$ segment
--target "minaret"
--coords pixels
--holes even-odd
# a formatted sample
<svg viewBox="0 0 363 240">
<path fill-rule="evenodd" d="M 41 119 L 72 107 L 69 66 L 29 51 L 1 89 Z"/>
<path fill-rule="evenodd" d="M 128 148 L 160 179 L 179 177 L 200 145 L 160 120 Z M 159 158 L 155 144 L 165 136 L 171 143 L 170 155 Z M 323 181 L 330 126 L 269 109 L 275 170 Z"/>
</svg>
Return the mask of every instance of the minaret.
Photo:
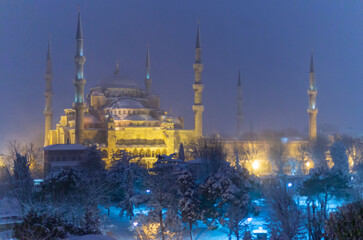
<svg viewBox="0 0 363 240">
<path fill-rule="evenodd" d="M 202 93 L 203 89 L 202 76 L 203 65 L 201 61 L 201 55 L 202 51 L 200 41 L 200 29 L 199 24 L 198 22 L 197 31 L 196 47 L 195 52 L 195 62 L 193 66 L 195 73 L 195 83 L 193 84 L 194 96 L 195 94 L 194 101 L 193 110 L 195 114 L 195 136 L 198 137 L 202 137 L 203 135 L 202 115 L 204 108 L 202 104 Z"/>
<path fill-rule="evenodd" d="M 150 96 L 151 92 L 151 88 L 152 80 L 150 76 L 150 59 L 149 46 L 147 46 L 146 61 L 146 70 L 145 83 L 145 87 L 147 95 L 148 96 Z"/>
<path fill-rule="evenodd" d="M 119 66 L 119 62 L 120 61 L 116 60 L 116 68 L 114 72 L 114 75 L 116 75 L 120 74 Z"/>
<path fill-rule="evenodd" d="M 77 45 L 76 52 L 74 59 L 76 67 L 76 72 L 74 80 L 75 90 L 75 101 L 73 105 L 75 112 L 75 143 L 83 144 L 84 135 L 84 113 L 86 105 L 84 99 L 84 87 L 86 83 L 86 79 L 84 77 L 84 68 L 85 58 L 83 50 L 83 35 L 82 30 L 80 10 L 78 10 L 78 20 L 76 36 L 76 41 Z"/>
<path fill-rule="evenodd" d="M 49 144 L 49 132 L 51 129 L 53 113 L 52 108 L 52 94 L 53 96 L 52 87 L 52 77 L 53 79 L 52 72 L 51 51 L 51 43 L 49 39 L 46 61 L 46 71 L 45 78 L 46 82 L 45 95 L 45 107 L 44 111 L 45 121 L 45 131 L 44 146 L 50 145 Z"/>
<path fill-rule="evenodd" d="M 242 108 L 243 102 L 242 87 L 240 71 L 239 72 L 238 76 L 237 93 L 237 99 L 238 103 L 237 112 L 237 134 L 238 140 L 241 140 L 242 138 L 242 129 L 243 115 Z"/>
<path fill-rule="evenodd" d="M 311 140 L 315 140 L 317 135 L 317 129 L 316 118 L 318 111 L 317 107 L 316 106 L 316 100 L 317 92 L 315 79 L 315 75 L 313 59 L 313 52 L 311 55 L 310 69 L 310 73 L 309 76 L 310 82 L 308 91 L 309 101 L 309 107 L 307 111 L 309 115 L 309 139 Z"/>
</svg>

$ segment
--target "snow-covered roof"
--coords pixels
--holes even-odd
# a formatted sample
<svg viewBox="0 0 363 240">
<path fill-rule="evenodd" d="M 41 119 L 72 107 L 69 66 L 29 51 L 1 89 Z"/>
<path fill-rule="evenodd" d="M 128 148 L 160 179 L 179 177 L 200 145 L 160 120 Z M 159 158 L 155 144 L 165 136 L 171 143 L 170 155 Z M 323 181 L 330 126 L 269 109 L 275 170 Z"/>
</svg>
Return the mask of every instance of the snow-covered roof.
<svg viewBox="0 0 363 240">
<path fill-rule="evenodd" d="M 125 75 L 119 74 L 115 75 L 114 75 L 107 77 L 103 80 L 99 82 L 97 86 L 104 88 L 128 88 L 139 89 L 139 87 L 136 81 Z"/>
<path fill-rule="evenodd" d="M 145 109 L 144 105 L 140 102 L 134 99 L 128 98 L 121 98 L 123 99 L 119 99 L 112 102 L 106 106 L 106 109 Z"/>
<path fill-rule="evenodd" d="M 43 148 L 44 151 L 59 151 L 70 150 L 68 151 L 75 150 L 83 150 L 87 149 L 87 147 L 80 144 L 53 144 L 55 145 L 50 145 Z"/>
</svg>

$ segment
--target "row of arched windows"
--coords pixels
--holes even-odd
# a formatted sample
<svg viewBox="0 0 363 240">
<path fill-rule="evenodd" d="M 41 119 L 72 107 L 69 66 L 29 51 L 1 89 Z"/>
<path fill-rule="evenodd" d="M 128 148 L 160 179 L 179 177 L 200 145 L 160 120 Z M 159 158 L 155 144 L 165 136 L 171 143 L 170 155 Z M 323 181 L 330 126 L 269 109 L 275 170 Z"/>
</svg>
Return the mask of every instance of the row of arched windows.
<svg viewBox="0 0 363 240">
<path fill-rule="evenodd" d="M 148 157 L 157 157 L 159 155 L 165 155 L 167 154 L 167 150 L 165 149 L 161 149 L 163 150 L 157 149 L 155 152 L 154 150 L 152 151 L 149 149 L 143 150 L 145 149 L 139 149 L 141 150 L 134 149 L 133 154 L 132 152 L 133 156 Z"/>
<path fill-rule="evenodd" d="M 142 110 L 128 110 L 112 109 L 106 109 L 106 113 L 117 115 L 128 114 L 128 115 L 133 114 L 146 114 L 146 112 Z"/>
<path fill-rule="evenodd" d="M 133 156 L 148 157 L 156 157 L 159 155 L 167 155 L 167 150 L 165 149 L 157 149 L 156 151 L 148 149 L 144 150 L 144 149 L 137 150 L 139 149 L 134 149 L 132 153 Z M 108 157 L 108 153 L 105 149 L 101 151 L 101 154 L 102 158 L 106 158 Z M 115 151 L 116 154 L 120 154 L 120 150 L 119 149 Z"/>
</svg>

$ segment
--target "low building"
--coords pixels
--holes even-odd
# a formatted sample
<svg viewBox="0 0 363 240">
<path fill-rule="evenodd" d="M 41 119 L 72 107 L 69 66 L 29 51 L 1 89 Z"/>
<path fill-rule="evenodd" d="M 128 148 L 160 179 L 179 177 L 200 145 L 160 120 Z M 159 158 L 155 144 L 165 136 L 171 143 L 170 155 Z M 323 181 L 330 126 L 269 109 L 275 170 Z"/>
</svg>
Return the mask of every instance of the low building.
<svg viewBox="0 0 363 240">
<path fill-rule="evenodd" d="M 82 161 L 85 161 L 86 155 L 87 147 L 80 144 L 53 144 L 55 145 L 50 145 L 43 148 L 44 154 L 44 177 L 46 177 L 49 172 L 52 168 L 67 168 L 76 167 L 80 165 Z"/>
</svg>

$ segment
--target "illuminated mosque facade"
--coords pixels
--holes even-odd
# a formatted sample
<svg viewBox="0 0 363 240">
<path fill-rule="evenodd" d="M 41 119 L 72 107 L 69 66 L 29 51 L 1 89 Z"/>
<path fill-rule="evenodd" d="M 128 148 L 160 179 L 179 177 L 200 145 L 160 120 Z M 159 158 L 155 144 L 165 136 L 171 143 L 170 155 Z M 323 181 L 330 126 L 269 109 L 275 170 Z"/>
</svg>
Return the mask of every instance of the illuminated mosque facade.
<svg viewBox="0 0 363 240">
<path fill-rule="evenodd" d="M 158 155 L 177 153 L 180 143 L 188 143 L 191 139 L 203 137 L 203 125 L 202 116 L 204 108 L 202 101 L 203 84 L 202 79 L 203 64 L 201 60 L 202 50 L 200 40 L 200 32 L 198 23 L 196 42 L 194 70 L 195 74 L 195 80 L 192 86 L 194 91 L 194 103 L 193 108 L 195 119 L 195 128 L 190 130 L 184 129 L 184 120 L 180 117 L 175 117 L 160 108 L 160 98 L 152 92 L 152 85 L 149 48 L 147 48 L 146 57 L 144 88 L 140 87 L 137 82 L 120 72 L 117 62 L 114 72 L 108 77 L 99 82 L 95 87 L 91 88 L 89 94 L 84 95 L 84 89 L 86 82 L 84 75 L 85 53 L 83 46 L 83 36 L 80 12 L 78 12 L 78 19 L 76 35 L 76 53 L 74 59 L 76 70 L 73 82 L 75 87 L 75 99 L 72 108 L 64 109 L 65 113 L 57 124 L 55 129 L 52 129 L 52 74 L 51 47 L 49 41 L 47 54 L 46 83 L 46 89 L 45 94 L 46 104 L 44 112 L 45 118 L 45 137 L 44 146 L 63 144 L 77 144 L 88 145 L 95 144 L 100 148 L 104 161 L 110 161 L 114 155 L 119 153 L 123 150 L 135 156 L 142 156 L 142 162 L 146 167 L 150 167 Z M 316 118 L 317 114 L 316 101 L 317 90 L 316 89 L 314 68 L 312 55 L 310 71 L 310 85 L 308 90 L 309 102 L 308 114 L 309 118 L 309 138 L 313 141 L 316 137 Z M 238 109 L 237 114 L 237 140 L 226 140 L 226 146 L 231 149 L 234 144 L 248 144 L 242 138 L 243 113 L 242 108 L 243 102 L 241 77 L 239 73 L 237 88 Z M 291 142 L 289 149 L 294 153 L 297 144 L 308 141 Z M 252 144 L 259 144 L 266 145 L 266 143 L 256 141 Z"/>
<path fill-rule="evenodd" d="M 75 100 L 72 108 L 65 109 L 65 113 L 57 124 L 55 129 L 51 129 L 52 121 L 52 74 L 51 51 L 50 42 L 48 46 L 46 78 L 46 89 L 45 93 L 46 103 L 44 112 L 45 118 L 45 139 L 44 146 L 59 144 L 98 144 L 104 158 L 109 160 L 116 154 L 123 150 L 137 156 L 143 156 L 143 163 L 149 166 L 158 155 L 175 153 L 181 144 L 187 142 L 192 138 L 202 136 L 202 115 L 204 107 L 202 103 L 202 92 L 203 88 L 202 77 L 203 65 L 201 61 L 201 48 L 198 23 L 195 61 L 193 65 L 195 72 L 195 80 L 193 87 L 195 94 L 195 102 L 192 107 L 195 114 L 195 130 L 184 130 L 184 119 L 180 117 L 175 117 L 160 108 L 160 97 L 152 93 L 152 85 L 149 48 L 147 48 L 146 58 L 145 87 L 141 88 L 138 83 L 120 72 L 118 63 L 116 63 L 115 71 L 92 88 L 88 95 L 84 96 L 84 87 L 86 83 L 84 76 L 85 52 L 83 48 L 83 36 L 80 12 L 79 11 L 76 38 L 76 53 L 74 59 L 76 67 L 76 71 L 73 83 L 75 87 Z"/>
</svg>

